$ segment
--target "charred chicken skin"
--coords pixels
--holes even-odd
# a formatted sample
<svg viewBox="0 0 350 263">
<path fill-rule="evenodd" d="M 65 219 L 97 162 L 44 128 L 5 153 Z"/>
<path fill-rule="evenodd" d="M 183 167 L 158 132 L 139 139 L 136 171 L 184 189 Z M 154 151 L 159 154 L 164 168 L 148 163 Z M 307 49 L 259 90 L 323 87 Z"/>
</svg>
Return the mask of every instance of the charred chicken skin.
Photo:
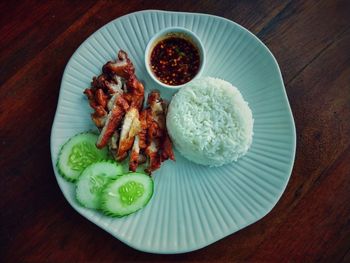
<svg viewBox="0 0 350 263">
<path fill-rule="evenodd" d="M 126 52 L 122 51 L 118 51 L 117 60 L 107 62 L 102 69 L 102 74 L 97 77 L 94 77 L 90 87 L 84 91 L 91 107 L 94 111 L 91 115 L 92 120 L 100 131 L 100 135 L 96 143 L 97 148 L 102 148 L 108 145 L 111 153 L 117 161 L 123 160 L 130 152 L 129 171 L 136 171 L 139 164 L 144 163 L 148 158 L 148 165 L 145 171 L 150 174 L 154 171 L 159 168 L 162 162 L 168 159 L 175 160 L 171 142 L 166 130 L 165 120 L 166 112 L 166 105 L 160 97 L 159 91 L 152 91 L 149 95 L 147 101 L 147 108 L 142 111 L 144 100 L 144 86 L 137 78 L 135 74 L 135 69 Z"/>
<path fill-rule="evenodd" d="M 105 125 L 103 127 L 101 131 L 98 139 L 96 145 L 98 148 L 102 148 L 106 146 L 107 145 L 109 140 L 112 136 L 114 132 L 117 128 L 122 120 L 124 115 L 126 111 L 129 107 L 128 103 L 125 100 L 121 94 L 117 99 L 116 98 L 115 104 L 112 109 L 108 114 Z"/>
<path fill-rule="evenodd" d="M 171 141 L 167 134 L 166 129 L 165 116 L 166 118 L 166 109 L 164 101 L 160 97 L 159 91 L 155 90 L 149 94 L 147 102 L 148 107 L 145 111 L 146 118 L 147 124 L 147 139 L 148 143 L 145 152 L 149 160 L 149 165 L 146 171 L 150 173 L 159 168 L 162 161 L 169 159 L 175 160 L 171 145 Z"/>
<path fill-rule="evenodd" d="M 139 111 L 134 107 L 130 107 L 124 118 L 124 122 L 123 123 L 120 137 L 119 144 L 118 152 L 116 158 L 118 160 L 122 160 L 125 158 L 125 154 L 130 150 L 133 145 L 135 136 L 139 133 L 141 129 L 140 125 L 139 116 Z"/>
<path fill-rule="evenodd" d="M 112 77 L 116 75 L 123 78 L 127 80 L 132 76 L 134 75 L 135 69 L 126 52 L 121 50 L 120 50 L 117 55 L 118 59 L 115 61 L 110 61 L 105 64 L 102 69 L 103 73 Z"/>
</svg>

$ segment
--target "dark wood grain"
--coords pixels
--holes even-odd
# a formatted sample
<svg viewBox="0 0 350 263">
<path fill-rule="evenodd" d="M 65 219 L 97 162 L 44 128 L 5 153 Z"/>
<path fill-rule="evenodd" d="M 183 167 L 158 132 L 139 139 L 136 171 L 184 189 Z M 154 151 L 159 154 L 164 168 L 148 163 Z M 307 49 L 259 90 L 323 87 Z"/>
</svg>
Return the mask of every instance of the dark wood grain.
<svg viewBox="0 0 350 263">
<path fill-rule="evenodd" d="M 61 1 L 47 1 L 35 3 L 34 1 L 28 1 L 21 5 L 15 6 L 14 10 L 10 10 L 4 14 L 6 21 L 1 29 L 2 36 L 5 36 L 0 43 L 0 71 L 1 73 L 0 84 L 13 74 L 36 55 L 39 51 L 45 47 L 68 27 L 72 23 L 85 13 L 93 3 L 86 0 L 84 5 L 77 5 L 69 1 L 65 3 Z"/>
<path fill-rule="evenodd" d="M 93 261 L 116 262 L 134 261 L 281 262 L 349 262 L 350 258 L 350 68 L 350 1 L 175 1 L 131 1 L 1 1 L 0 6 L 0 92 L 0 158 L 1 176 L 0 193 L 0 262 L 36 262 Z M 260 221 L 201 250 L 179 255 L 156 255 L 139 252 L 128 247 L 80 216 L 68 205 L 59 189 L 54 176 L 50 156 L 49 141 L 52 123 L 56 107 L 61 77 L 66 63 L 75 50 L 88 36 L 106 23 L 122 15 L 143 9 L 163 9 L 167 10 L 210 13 L 231 19 L 245 27 L 262 39 L 275 55 L 281 68 L 297 128 L 297 153 L 293 172 L 285 193 L 274 209 Z"/>
</svg>

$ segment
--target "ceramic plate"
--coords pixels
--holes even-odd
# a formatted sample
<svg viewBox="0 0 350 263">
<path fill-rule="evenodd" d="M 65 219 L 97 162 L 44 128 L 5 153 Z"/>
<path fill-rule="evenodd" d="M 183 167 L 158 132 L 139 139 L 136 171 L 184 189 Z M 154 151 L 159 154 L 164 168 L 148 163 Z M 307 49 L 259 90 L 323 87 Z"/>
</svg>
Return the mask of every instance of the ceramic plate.
<svg viewBox="0 0 350 263">
<path fill-rule="evenodd" d="M 51 135 L 51 153 L 54 170 L 59 185 L 64 195 L 73 208 L 86 218 L 130 246 L 139 250 L 156 253 L 182 253 L 202 248 L 259 220 L 273 208 L 283 193 L 290 176 L 294 160 L 296 144 L 295 126 L 278 65 L 272 54 L 262 42 L 251 33 L 236 23 L 223 18 L 204 14 L 155 11 L 142 11 L 121 17 L 109 23 L 90 36 L 78 49 L 67 64 L 62 80 L 58 104 Z M 79 132 L 95 129 L 90 117 L 91 110 L 82 91 L 89 86 L 93 76 L 99 75 L 103 64 L 115 58 L 119 48 L 127 51 L 135 65 L 138 78 L 145 84 L 147 91 L 158 87 L 147 74 L 144 64 L 144 50 L 150 38 L 160 30 L 171 26 L 184 27 L 194 32 L 202 40 L 207 56 L 207 61 L 203 75 L 221 78 L 232 83 L 239 89 L 250 106 L 255 120 L 253 143 L 247 155 L 235 163 L 217 168 L 210 168 L 192 163 L 176 152 L 176 162 L 168 161 L 154 174 L 155 188 L 154 194 L 149 204 L 139 212 L 123 218 L 112 218 L 79 206 L 74 195 L 74 185 L 65 181 L 58 173 L 55 165 L 60 147 L 70 137 Z M 162 96 L 169 98 L 172 94 L 163 92 Z"/>
</svg>

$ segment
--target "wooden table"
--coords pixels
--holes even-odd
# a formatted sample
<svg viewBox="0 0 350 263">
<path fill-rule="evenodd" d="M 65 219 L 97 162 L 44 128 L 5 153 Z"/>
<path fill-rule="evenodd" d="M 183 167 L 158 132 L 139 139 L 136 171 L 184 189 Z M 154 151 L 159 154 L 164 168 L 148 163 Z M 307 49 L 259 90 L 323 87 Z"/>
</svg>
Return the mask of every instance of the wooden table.
<svg viewBox="0 0 350 263">
<path fill-rule="evenodd" d="M 0 6 L 0 77 L 0 133 L 1 153 L 0 163 L 1 175 L 0 194 L 1 227 L 0 262 L 127 261 L 206 261 L 325 262 L 350 262 L 350 1 L 188 1 L 129 1 L 1 1 Z M 66 64 L 77 47 L 93 32 L 108 22 L 118 17 L 142 9 L 160 9 L 208 13 L 225 17 L 235 21 L 254 33 L 272 50 L 280 65 L 297 127 L 297 152 L 294 168 L 288 187 L 276 207 L 260 221 L 201 250 L 185 254 L 173 255 L 154 255 L 133 250 L 76 213 L 68 204 L 61 193 L 53 173 L 49 146 L 51 127 L 54 117 L 62 74 Z"/>
</svg>

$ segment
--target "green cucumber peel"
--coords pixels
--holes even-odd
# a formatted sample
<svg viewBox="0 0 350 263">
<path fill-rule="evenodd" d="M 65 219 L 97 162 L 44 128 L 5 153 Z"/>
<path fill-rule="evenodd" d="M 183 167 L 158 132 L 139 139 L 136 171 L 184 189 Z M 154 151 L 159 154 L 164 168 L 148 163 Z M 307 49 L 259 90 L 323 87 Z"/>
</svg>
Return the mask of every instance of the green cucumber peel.
<svg viewBox="0 0 350 263">
<path fill-rule="evenodd" d="M 60 175 L 65 179 L 70 182 L 75 182 L 84 169 L 92 163 L 108 159 L 108 152 L 107 148 L 100 149 L 96 148 L 95 144 L 99 135 L 91 132 L 83 132 L 75 135 L 66 141 L 61 148 L 59 153 L 57 162 L 56 166 Z"/>
<path fill-rule="evenodd" d="M 121 217 L 126 216 L 135 212 L 141 209 L 147 205 L 151 198 L 153 194 L 154 188 L 153 181 L 151 177 L 143 173 L 128 173 L 123 175 L 112 181 L 107 184 L 101 196 L 101 209 L 103 213 L 109 216 L 116 217 Z"/>
</svg>

